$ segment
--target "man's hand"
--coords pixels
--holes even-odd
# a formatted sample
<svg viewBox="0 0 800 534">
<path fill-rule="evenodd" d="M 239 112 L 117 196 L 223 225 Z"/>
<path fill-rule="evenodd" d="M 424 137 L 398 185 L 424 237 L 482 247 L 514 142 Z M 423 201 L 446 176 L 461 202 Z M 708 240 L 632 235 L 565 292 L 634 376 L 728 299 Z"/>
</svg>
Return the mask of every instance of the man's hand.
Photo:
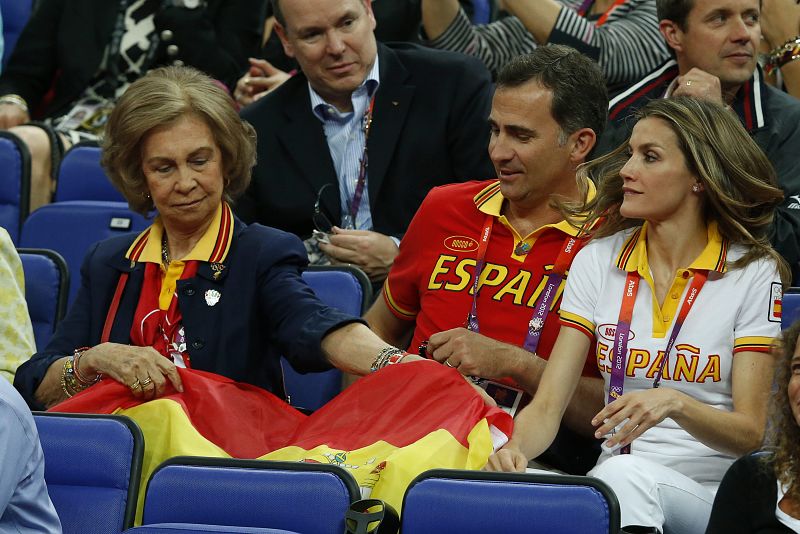
<svg viewBox="0 0 800 534">
<path fill-rule="evenodd" d="M 505 354 L 506 344 L 468 330 L 464 328 L 456 328 L 431 335 L 427 351 L 435 360 L 455 368 L 464 375 L 493 379 L 513 376 L 512 363 Z"/>
<path fill-rule="evenodd" d="M 528 464 L 528 460 L 522 452 L 511 444 L 509 444 L 489 457 L 487 465 L 482 469 L 486 471 L 515 472 L 524 472 Z"/>
<path fill-rule="evenodd" d="M 335 227 L 329 237 L 331 244 L 319 243 L 320 249 L 331 258 L 333 264 L 353 264 L 362 269 L 372 281 L 377 282 L 385 279 L 393 262 L 399 251 L 398 247 L 390 237 L 373 231 L 359 230 L 347 230 Z"/>
<path fill-rule="evenodd" d="M 719 78 L 696 67 L 676 79 L 676 85 L 671 96 L 687 96 L 706 100 L 724 105 L 726 104 L 723 97 Z"/>
<path fill-rule="evenodd" d="M 30 118 L 28 113 L 24 111 L 22 107 L 12 104 L 0 104 L 0 129 L 8 129 L 29 122 Z"/>
<path fill-rule="evenodd" d="M 279 86 L 291 77 L 289 73 L 283 71 L 275 67 L 265 60 L 261 59 L 249 58 L 250 67 L 247 73 L 241 78 L 237 82 L 234 92 L 234 98 L 242 107 L 246 106 L 259 99 Z"/>
</svg>

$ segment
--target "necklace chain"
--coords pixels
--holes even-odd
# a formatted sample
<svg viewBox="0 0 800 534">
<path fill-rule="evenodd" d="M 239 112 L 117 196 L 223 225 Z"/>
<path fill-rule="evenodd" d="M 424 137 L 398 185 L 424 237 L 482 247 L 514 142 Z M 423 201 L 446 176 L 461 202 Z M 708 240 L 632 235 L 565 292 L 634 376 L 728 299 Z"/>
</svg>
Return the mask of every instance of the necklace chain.
<svg viewBox="0 0 800 534">
<path fill-rule="evenodd" d="M 170 256 L 166 238 L 165 235 L 162 239 L 162 262 L 165 267 L 168 267 L 170 263 Z"/>
</svg>

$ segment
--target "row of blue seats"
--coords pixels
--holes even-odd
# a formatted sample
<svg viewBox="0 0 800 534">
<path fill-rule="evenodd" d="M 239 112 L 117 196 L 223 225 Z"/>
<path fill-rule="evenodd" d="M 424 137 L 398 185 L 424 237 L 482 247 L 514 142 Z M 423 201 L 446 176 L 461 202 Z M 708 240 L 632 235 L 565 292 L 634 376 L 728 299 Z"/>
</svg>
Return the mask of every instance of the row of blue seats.
<svg viewBox="0 0 800 534">
<path fill-rule="evenodd" d="M 45 457 L 45 480 L 66 534 L 91 532 L 96 533 L 215 532 L 337 534 L 345 532 L 346 518 L 358 519 L 359 501 L 361 492 L 349 473 L 336 465 L 210 458 L 179 457 L 168 460 L 153 472 L 146 487 L 141 526 L 132 528 L 138 496 L 144 445 L 140 428 L 127 417 L 36 413 L 35 418 Z M 407 489 L 401 509 L 401 531 L 410 534 L 457 532 L 464 534 L 488 532 L 614 534 L 619 530 L 618 502 L 613 492 L 602 481 L 589 477 L 528 474 L 506 474 L 434 469 L 420 475 Z"/>
</svg>

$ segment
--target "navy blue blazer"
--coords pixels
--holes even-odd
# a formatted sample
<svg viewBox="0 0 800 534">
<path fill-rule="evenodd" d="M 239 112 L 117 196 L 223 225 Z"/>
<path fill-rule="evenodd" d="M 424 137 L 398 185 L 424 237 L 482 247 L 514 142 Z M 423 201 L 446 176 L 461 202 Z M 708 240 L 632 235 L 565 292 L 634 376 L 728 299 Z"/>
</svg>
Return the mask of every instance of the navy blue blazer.
<svg viewBox="0 0 800 534">
<path fill-rule="evenodd" d="M 329 332 L 348 323 L 360 320 L 323 305 L 300 276 L 308 260 L 303 245 L 294 235 L 256 224 L 248 226 L 236 219 L 233 239 L 220 276 L 216 279 L 209 263 L 201 263 L 194 278 L 178 281 L 176 292 L 183 318 L 187 347 L 193 368 L 212 372 L 266 389 L 285 398 L 280 361 L 281 354 L 300 372 L 320 371 L 331 368 L 321 349 L 321 340 Z M 123 256 L 137 235 L 131 234 L 101 241 L 89 251 L 81 269 L 81 285 L 75 301 L 46 348 L 17 369 L 14 384 L 33 409 L 44 408 L 34 400 L 34 394 L 51 363 L 79 348 L 98 345 L 106 318 L 120 275 L 125 272 L 130 273 L 110 334 L 110 342 L 129 344 L 131 327 L 143 280 L 144 263 L 132 264 Z M 216 290 L 222 295 L 213 307 L 206 301 L 206 292 Z"/>
</svg>

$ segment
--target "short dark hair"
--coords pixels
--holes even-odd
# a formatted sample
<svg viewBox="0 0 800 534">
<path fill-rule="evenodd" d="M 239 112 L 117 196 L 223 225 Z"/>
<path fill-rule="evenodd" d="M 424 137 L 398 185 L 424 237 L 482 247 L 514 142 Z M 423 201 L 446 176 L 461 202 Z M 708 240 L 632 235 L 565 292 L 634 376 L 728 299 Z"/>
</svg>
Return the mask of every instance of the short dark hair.
<svg viewBox="0 0 800 534">
<path fill-rule="evenodd" d="M 537 48 L 531 53 L 515 57 L 498 72 L 496 83 L 498 89 L 518 87 L 531 81 L 536 81 L 552 92 L 551 115 L 559 125 L 565 137 L 582 128 L 591 128 L 597 136 L 601 134 L 606 124 L 608 109 L 608 95 L 605 79 L 598 65 L 593 61 L 573 48 L 562 45 L 545 45 Z"/>
<path fill-rule="evenodd" d="M 688 16 L 695 4 L 695 0 L 656 0 L 657 16 L 659 21 L 664 20 L 669 20 L 675 23 L 682 31 L 686 31 Z"/>
</svg>

